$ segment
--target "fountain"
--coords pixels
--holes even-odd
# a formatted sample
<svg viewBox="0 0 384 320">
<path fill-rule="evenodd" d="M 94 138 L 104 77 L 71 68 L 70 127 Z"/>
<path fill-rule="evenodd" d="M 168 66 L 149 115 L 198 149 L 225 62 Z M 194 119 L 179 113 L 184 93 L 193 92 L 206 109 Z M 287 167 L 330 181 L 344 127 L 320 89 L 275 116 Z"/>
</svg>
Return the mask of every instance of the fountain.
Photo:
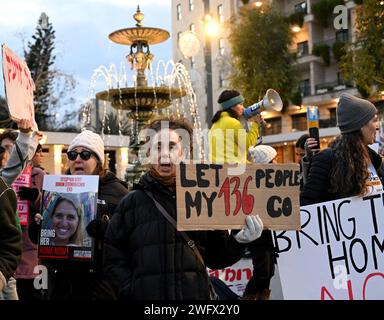
<svg viewBox="0 0 384 320">
<path fill-rule="evenodd" d="M 149 46 L 163 42 L 170 37 L 169 32 L 163 29 L 148 27 L 143 27 L 142 23 L 144 16 L 138 5 L 136 13 L 132 16 L 136 22 L 136 27 L 120 29 L 111 33 L 109 37 L 113 42 L 124 45 L 130 45 L 130 51 L 127 56 L 127 60 L 135 74 L 134 87 L 126 87 L 126 77 L 117 75 L 111 76 L 111 72 L 104 67 L 99 68 L 95 73 L 93 79 L 94 83 L 100 74 L 106 79 L 108 86 L 108 90 L 96 93 L 96 99 L 110 102 L 115 109 L 128 111 L 128 117 L 132 119 L 135 124 L 133 132 L 131 135 L 130 152 L 135 160 L 128 164 L 128 168 L 126 174 L 126 180 L 131 187 L 145 170 L 145 166 L 140 163 L 139 150 L 143 142 L 139 140 L 139 132 L 161 109 L 165 109 L 171 105 L 173 100 L 180 99 L 186 95 L 192 103 L 191 114 L 193 118 L 193 123 L 196 129 L 201 128 L 200 122 L 197 111 L 194 93 L 190 83 L 189 75 L 183 65 L 173 63 L 173 69 L 172 74 L 177 76 L 168 76 L 168 82 L 165 76 L 162 85 L 158 86 L 156 82 L 151 86 L 148 85 L 148 81 L 146 73 L 150 72 L 153 78 L 151 62 L 155 56 L 150 52 Z M 180 86 L 172 86 L 173 78 L 177 78 L 179 82 L 190 84 L 185 87 Z M 114 88 L 112 86 L 113 79 L 116 83 L 118 87 Z M 168 67 L 168 65 L 163 64 L 165 71 Z"/>
</svg>

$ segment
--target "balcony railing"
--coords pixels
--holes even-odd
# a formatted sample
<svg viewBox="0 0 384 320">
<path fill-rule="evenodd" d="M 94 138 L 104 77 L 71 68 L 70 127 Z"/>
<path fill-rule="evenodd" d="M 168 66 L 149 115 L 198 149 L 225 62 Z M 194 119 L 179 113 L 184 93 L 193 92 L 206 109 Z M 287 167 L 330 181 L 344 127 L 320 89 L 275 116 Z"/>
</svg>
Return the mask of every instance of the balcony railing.
<svg viewBox="0 0 384 320">
<path fill-rule="evenodd" d="M 354 86 L 350 83 L 342 81 L 338 80 L 340 81 L 328 82 L 315 85 L 315 93 L 318 94 L 325 94 L 325 93 L 338 91 L 353 87 Z"/>
</svg>

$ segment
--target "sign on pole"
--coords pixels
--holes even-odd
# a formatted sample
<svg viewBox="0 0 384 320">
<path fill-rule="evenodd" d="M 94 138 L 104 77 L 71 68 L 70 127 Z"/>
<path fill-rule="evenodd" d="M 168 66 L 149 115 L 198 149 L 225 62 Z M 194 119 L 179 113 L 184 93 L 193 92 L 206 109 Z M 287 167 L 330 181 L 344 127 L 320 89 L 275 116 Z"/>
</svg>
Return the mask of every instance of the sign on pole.
<svg viewBox="0 0 384 320">
<path fill-rule="evenodd" d="M 38 130 L 35 120 L 33 98 L 33 91 L 36 89 L 28 67 L 26 63 L 14 53 L 4 44 L 2 46 L 3 75 L 8 108 L 9 109 L 10 117 L 15 120 L 27 119 L 31 121 L 33 131 Z"/>
<path fill-rule="evenodd" d="M 299 183 L 299 166 L 295 164 L 247 164 L 245 172 L 239 175 L 228 176 L 229 165 L 223 164 L 208 164 L 204 163 L 194 164 L 182 164 L 178 165 L 176 182 L 177 192 L 177 230 L 241 229 L 244 225 L 246 216 L 259 214 L 266 228 L 277 230 L 296 230 L 300 228 Z"/>
</svg>

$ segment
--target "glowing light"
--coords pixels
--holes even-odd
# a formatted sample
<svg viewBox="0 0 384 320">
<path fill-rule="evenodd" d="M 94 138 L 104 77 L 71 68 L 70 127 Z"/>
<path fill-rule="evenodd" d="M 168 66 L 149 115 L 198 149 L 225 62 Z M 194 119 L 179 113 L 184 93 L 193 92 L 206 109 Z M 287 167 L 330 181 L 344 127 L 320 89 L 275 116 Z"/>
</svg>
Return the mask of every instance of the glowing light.
<svg viewBox="0 0 384 320">
<path fill-rule="evenodd" d="M 256 1 L 255 4 L 255 6 L 259 8 L 260 7 L 261 7 L 263 3 L 260 1 Z"/>
<path fill-rule="evenodd" d="M 284 142 L 284 146 L 287 146 L 289 144 L 286 142 Z"/>
<path fill-rule="evenodd" d="M 127 164 L 128 162 L 128 147 L 123 147 L 121 148 L 120 149 L 121 159 L 122 163 Z"/>
<path fill-rule="evenodd" d="M 218 32 L 218 26 L 217 22 L 216 22 L 212 20 L 207 20 L 205 23 L 205 30 L 206 34 L 212 37 L 216 36 Z"/>
<path fill-rule="evenodd" d="M 259 114 L 262 114 L 260 115 L 264 117 L 269 113 L 267 111 L 263 111 Z"/>
<path fill-rule="evenodd" d="M 300 32 L 301 28 L 297 25 L 293 25 L 291 28 L 292 31 L 296 33 Z"/>
</svg>

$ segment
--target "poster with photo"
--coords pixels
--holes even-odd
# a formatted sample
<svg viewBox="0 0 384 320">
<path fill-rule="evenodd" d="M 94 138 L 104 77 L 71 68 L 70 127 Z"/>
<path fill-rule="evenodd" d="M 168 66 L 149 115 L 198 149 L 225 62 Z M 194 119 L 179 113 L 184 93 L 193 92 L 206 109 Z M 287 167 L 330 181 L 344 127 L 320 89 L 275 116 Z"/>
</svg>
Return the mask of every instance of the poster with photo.
<svg viewBox="0 0 384 320">
<path fill-rule="evenodd" d="M 61 175 L 45 175 L 43 183 L 43 196 L 42 211 L 43 219 L 41 223 L 41 230 L 39 240 L 38 256 L 42 259 L 88 260 L 92 260 L 93 254 L 93 240 L 88 234 L 85 227 L 95 218 L 97 207 L 97 196 L 99 176 Z"/>
<path fill-rule="evenodd" d="M 22 227 L 28 226 L 29 221 L 30 207 L 30 201 L 28 200 L 23 200 L 18 196 L 18 192 L 21 186 L 22 187 L 30 187 L 31 185 L 32 166 L 28 165 L 29 166 L 26 166 L 22 172 L 13 183 L 12 185 L 11 185 L 17 196 L 17 210 L 19 218 L 20 224 Z"/>
</svg>

